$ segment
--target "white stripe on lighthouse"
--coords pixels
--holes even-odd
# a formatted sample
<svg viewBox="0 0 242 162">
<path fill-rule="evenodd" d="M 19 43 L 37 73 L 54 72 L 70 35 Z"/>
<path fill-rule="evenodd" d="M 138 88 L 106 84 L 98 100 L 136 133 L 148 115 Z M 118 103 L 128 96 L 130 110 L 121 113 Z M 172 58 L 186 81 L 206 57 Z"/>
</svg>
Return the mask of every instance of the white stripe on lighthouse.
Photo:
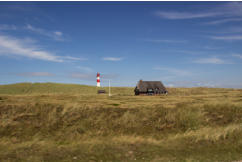
<svg viewBox="0 0 242 162">
<path fill-rule="evenodd" d="M 97 73 L 97 87 L 100 87 L 100 73 Z"/>
</svg>

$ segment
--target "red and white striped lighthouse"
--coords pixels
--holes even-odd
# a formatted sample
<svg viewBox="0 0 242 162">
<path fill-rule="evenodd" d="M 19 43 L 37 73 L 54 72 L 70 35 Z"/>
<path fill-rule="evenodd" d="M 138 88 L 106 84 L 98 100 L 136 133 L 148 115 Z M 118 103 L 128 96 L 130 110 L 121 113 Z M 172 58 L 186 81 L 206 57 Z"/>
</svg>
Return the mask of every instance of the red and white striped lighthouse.
<svg viewBox="0 0 242 162">
<path fill-rule="evenodd" d="M 100 73 L 97 73 L 97 87 L 100 87 Z"/>
</svg>

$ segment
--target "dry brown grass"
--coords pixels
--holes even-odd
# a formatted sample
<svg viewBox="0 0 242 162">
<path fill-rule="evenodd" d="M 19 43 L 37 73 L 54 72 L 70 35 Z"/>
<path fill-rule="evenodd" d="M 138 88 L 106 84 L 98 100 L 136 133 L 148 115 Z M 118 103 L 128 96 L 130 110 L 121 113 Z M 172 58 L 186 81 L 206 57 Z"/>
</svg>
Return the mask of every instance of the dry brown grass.
<svg viewBox="0 0 242 162">
<path fill-rule="evenodd" d="M 89 89 L 85 87 L 84 95 L 79 86 L 75 85 L 67 85 L 63 90 L 57 85 L 51 87 L 52 84 L 48 85 L 48 93 L 42 89 L 41 93 L 37 93 L 37 89 L 44 86 L 40 84 L 32 89 L 28 87 L 28 91 L 23 89 L 28 85 L 18 89 L 20 85 L 14 85 L 9 93 L 6 88 L 0 89 L 0 102 L 0 161 L 233 161 L 242 159 L 242 91 L 234 89 L 190 88 L 169 88 L 169 94 L 161 96 L 133 96 L 133 88 L 113 88 L 113 96 L 101 95 L 96 95 L 96 88 L 92 87 Z M 76 89 L 72 91 L 71 87 Z"/>
</svg>

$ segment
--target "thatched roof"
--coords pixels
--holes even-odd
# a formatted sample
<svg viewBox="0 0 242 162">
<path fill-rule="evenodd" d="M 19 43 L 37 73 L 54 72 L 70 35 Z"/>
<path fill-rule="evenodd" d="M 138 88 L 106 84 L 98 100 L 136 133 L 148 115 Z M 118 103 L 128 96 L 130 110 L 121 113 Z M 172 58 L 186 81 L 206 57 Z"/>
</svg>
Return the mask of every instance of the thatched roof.
<svg viewBox="0 0 242 162">
<path fill-rule="evenodd" d="M 136 88 L 138 90 L 140 91 L 138 92 L 147 92 L 147 89 L 154 89 L 152 90 L 158 89 L 158 90 L 163 92 L 167 92 L 166 88 L 164 86 L 161 81 L 144 81 L 140 80 L 137 85 Z"/>
</svg>

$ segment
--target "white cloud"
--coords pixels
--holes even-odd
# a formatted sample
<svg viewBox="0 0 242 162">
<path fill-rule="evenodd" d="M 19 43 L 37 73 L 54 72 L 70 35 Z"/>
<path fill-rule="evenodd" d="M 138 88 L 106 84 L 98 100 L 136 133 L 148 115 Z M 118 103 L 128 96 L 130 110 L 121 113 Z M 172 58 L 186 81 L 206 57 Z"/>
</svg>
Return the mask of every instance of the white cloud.
<svg viewBox="0 0 242 162">
<path fill-rule="evenodd" d="M 71 76 L 70 77 L 78 79 L 91 81 L 95 81 L 96 77 L 96 74 L 92 73 L 73 73 L 69 75 Z"/>
<path fill-rule="evenodd" d="M 229 62 L 216 57 L 211 57 L 209 58 L 201 58 L 194 61 L 193 60 L 194 63 L 203 64 L 232 64 Z"/>
<path fill-rule="evenodd" d="M 235 27 L 231 27 L 227 29 L 229 30 L 223 33 L 242 33 L 242 28 L 237 26 Z"/>
<path fill-rule="evenodd" d="M 26 29 L 33 32 L 38 33 L 38 34 L 46 36 L 57 41 L 62 41 L 64 40 L 63 35 L 64 34 L 60 31 L 50 31 L 40 28 L 35 27 L 29 24 L 27 24 L 25 28 Z"/>
<path fill-rule="evenodd" d="M 212 33 L 223 34 L 218 36 L 212 35 L 214 36 L 207 36 L 211 39 L 217 40 L 230 41 L 238 41 L 242 40 L 242 28 L 241 28 L 237 26 L 232 26 L 234 27 L 229 27 L 225 29 L 221 30 L 218 30 L 215 32 Z"/>
<path fill-rule="evenodd" d="M 205 23 L 203 24 L 210 25 L 217 25 L 226 23 L 231 22 L 237 22 L 237 21 L 241 22 L 242 20 L 242 18 L 226 18 L 228 19 L 224 19 L 212 21 Z"/>
<path fill-rule="evenodd" d="M 223 80 L 214 80 L 216 81 L 208 80 L 183 80 L 175 81 L 171 81 L 164 85 L 173 85 L 175 87 L 201 87 L 218 88 L 242 88 L 242 86 L 241 81 L 236 81 L 236 82 L 229 80 L 230 81 L 225 80 L 221 79 Z"/>
<path fill-rule="evenodd" d="M 161 43 L 185 43 L 188 41 L 182 40 L 176 40 L 162 39 L 144 39 L 144 41 L 148 42 Z"/>
<path fill-rule="evenodd" d="M 75 67 L 81 70 L 89 72 L 93 72 L 93 69 L 89 68 L 91 67 L 80 66 Z"/>
<path fill-rule="evenodd" d="M 86 58 L 76 57 L 70 56 L 62 56 L 61 58 L 65 60 L 74 61 L 84 61 L 89 59 Z"/>
<path fill-rule="evenodd" d="M 162 18 L 169 19 L 174 19 L 172 20 L 179 19 L 189 19 L 200 18 L 213 17 L 219 15 L 219 13 L 212 13 L 214 12 L 208 13 L 197 13 L 181 12 L 171 12 L 159 11 L 155 13 L 157 14 L 156 15 Z"/>
<path fill-rule="evenodd" d="M 176 80 L 174 81 L 170 81 L 166 83 L 167 87 L 212 87 L 210 88 L 215 87 L 221 87 L 223 86 L 218 86 L 220 85 L 216 82 L 209 81 L 205 81 L 189 80 Z"/>
<path fill-rule="evenodd" d="M 20 56 L 29 58 L 42 60 L 46 61 L 59 62 L 64 62 L 81 61 L 88 60 L 85 58 L 76 57 L 70 56 L 60 56 L 56 55 L 53 53 L 40 48 L 35 45 L 36 43 L 36 41 L 28 38 L 24 39 L 20 39 L 4 35 L 0 35 L 0 55 L 13 56 Z"/>
<path fill-rule="evenodd" d="M 63 34 L 63 33 L 59 31 L 55 31 L 54 34 L 58 36 L 62 36 Z"/>
<path fill-rule="evenodd" d="M 14 25 L 0 24 L 0 30 L 17 30 L 17 27 Z"/>
<path fill-rule="evenodd" d="M 236 57 L 240 59 L 242 59 L 242 54 L 233 54 L 232 56 Z"/>
<path fill-rule="evenodd" d="M 20 73 L 16 74 L 19 76 L 30 77 L 47 77 L 54 76 L 54 74 L 47 72 L 27 72 L 25 73 Z"/>
<path fill-rule="evenodd" d="M 230 2 L 223 4 L 214 6 L 206 10 L 195 12 L 184 12 L 166 11 L 157 11 L 155 14 L 160 17 L 162 18 L 174 20 L 179 19 L 186 19 L 205 18 L 211 18 L 220 16 L 227 17 L 241 17 L 242 15 L 242 3 L 240 2 Z"/>
<path fill-rule="evenodd" d="M 106 57 L 102 58 L 102 60 L 107 61 L 122 61 L 123 59 L 124 58 L 116 57 Z"/>
<path fill-rule="evenodd" d="M 21 56 L 30 58 L 43 60 L 48 61 L 59 62 L 63 62 L 63 60 L 58 56 L 52 53 L 41 49 L 28 42 L 26 42 L 21 39 L 13 38 L 14 37 L 4 36 L 0 35 L 0 54 L 5 55 L 10 55 Z"/>
<path fill-rule="evenodd" d="M 62 41 L 64 40 L 63 35 L 64 34 L 60 31 L 51 31 L 44 29 L 35 27 L 29 24 L 25 25 L 27 26 L 22 27 L 18 27 L 14 25 L 2 24 L 0 24 L 0 31 L 3 30 L 27 30 L 44 36 L 48 37 L 57 41 Z"/>
<path fill-rule="evenodd" d="M 204 49 L 209 50 L 217 50 L 222 48 L 223 47 L 211 46 L 204 46 Z"/>
<path fill-rule="evenodd" d="M 215 84 L 211 82 L 199 82 L 195 84 L 195 86 L 202 87 L 209 87 L 214 88 L 218 86 L 218 85 Z"/>
<path fill-rule="evenodd" d="M 174 84 L 170 83 L 166 84 L 166 87 L 171 87 L 171 88 L 175 86 Z"/>
<path fill-rule="evenodd" d="M 154 67 L 153 70 L 157 70 L 167 72 L 177 76 L 188 76 L 192 75 L 192 73 L 188 71 L 180 69 L 173 68 L 161 67 Z"/>
<path fill-rule="evenodd" d="M 212 36 L 209 38 L 216 40 L 220 40 L 231 41 L 242 40 L 242 35 L 231 35 L 227 36 Z"/>
<path fill-rule="evenodd" d="M 241 18 L 242 14 L 242 3 L 240 2 L 230 2 L 226 3 L 225 5 L 223 5 L 217 9 L 219 12 L 224 13 L 225 16 L 240 16 Z"/>
</svg>

